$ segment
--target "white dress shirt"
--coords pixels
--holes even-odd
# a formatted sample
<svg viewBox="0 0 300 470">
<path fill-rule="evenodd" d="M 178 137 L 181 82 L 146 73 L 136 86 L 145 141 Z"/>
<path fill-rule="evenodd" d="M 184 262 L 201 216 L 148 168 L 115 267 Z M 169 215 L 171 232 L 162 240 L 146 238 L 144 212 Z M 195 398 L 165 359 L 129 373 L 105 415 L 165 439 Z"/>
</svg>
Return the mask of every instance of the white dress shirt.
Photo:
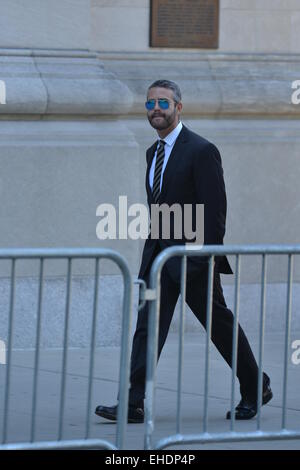
<svg viewBox="0 0 300 470">
<path fill-rule="evenodd" d="M 163 174 L 169 158 L 177 138 L 182 129 L 182 124 L 183 123 L 179 122 L 175 129 L 168 134 L 164 139 L 160 139 L 160 140 L 164 140 L 165 144 L 164 148 L 165 152 L 165 155 L 163 164 L 162 168 L 160 184 L 160 192 L 161 190 L 162 182 L 163 178 Z M 149 184 L 152 191 L 154 175 L 156 159 L 157 152 L 159 144 L 159 140 L 157 146 L 157 147 L 152 163 L 149 174 Z"/>
</svg>

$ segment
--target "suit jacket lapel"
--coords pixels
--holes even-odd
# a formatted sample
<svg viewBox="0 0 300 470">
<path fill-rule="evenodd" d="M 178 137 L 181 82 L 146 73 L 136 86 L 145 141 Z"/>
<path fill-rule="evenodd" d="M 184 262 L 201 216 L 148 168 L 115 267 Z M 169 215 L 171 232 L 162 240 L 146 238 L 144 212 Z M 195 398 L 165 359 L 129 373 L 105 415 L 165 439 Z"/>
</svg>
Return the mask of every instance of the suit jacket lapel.
<svg viewBox="0 0 300 470">
<path fill-rule="evenodd" d="M 151 167 L 155 153 L 157 146 L 157 140 L 149 149 L 147 152 L 147 161 L 146 180 L 145 182 L 146 186 L 146 190 L 149 198 L 151 201 L 153 197 L 152 195 L 152 191 L 149 182 L 149 175 Z"/>
</svg>

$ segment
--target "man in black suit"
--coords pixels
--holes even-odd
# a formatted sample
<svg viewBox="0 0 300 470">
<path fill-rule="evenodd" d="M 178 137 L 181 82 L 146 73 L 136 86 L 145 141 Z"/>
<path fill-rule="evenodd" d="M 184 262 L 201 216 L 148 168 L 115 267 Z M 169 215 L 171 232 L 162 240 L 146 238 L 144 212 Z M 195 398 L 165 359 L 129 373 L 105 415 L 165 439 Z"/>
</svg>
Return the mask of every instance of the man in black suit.
<svg viewBox="0 0 300 470">
<path fill-rule="evenodd" d="M 204 245 L 222 245 L 225 233 L 226 211 L 226 196 L 221 159 L 219 152 L 215 145 L 186 128 L 180 121 L 180 113 L 182 109 L 181 93 L 177 84 L 168 80 L 158 80 L 149 86 L 146 105 L 148 120 L 157 131 L 159 138 L 147 151 L 146 187 L 149 207 L 154 204 L 165 204 L 170 207 L 175 203 L 184 208 L 185 203 L 192 206 L 192 227 L 196 228 L 196 204 L 204 204 Z M 145 391 L 148 309 L 147 303 L 139 313 L 133 343 L 131 358 L 128 422 L 144 422 L 143 402 Z M 233 274 L 226 256 L 215 257 L 213 291 L 212 318 L 212 341 L 228 364 L 231 366 L 232 356 L 233 314 L 226 306 L 220 280 L 220 273 Z M 241 400 L 235 411 L 236 419 L 249 419 L 255 416 L 257 412 L 258 367 L 245 333 L 239 325 L 238 334 L 237 375 L 240 384 Z M 158 350 L 159 357 L 166 339 L 176 303 L 180 292 L 180 259 L 175 257 L 168 260 L 162 270 Z M 188 257 L 187 268 L 186 302 L 204 327 L 206 326 L 206 309 L 208 274 L 208 261 L 202 257 Z M 159 231 L 159 239 L 151 237 L 151 231 L 145 243 L 140 270 L 139 277 L 148 283 L 151 265 L 158 253 L 168 246 L 184 244 L 191 241 L 182 234 L 181 240 L 175 237 L 175 224 L 170 222 L 170 236 L 167 240 Z M 95 411 L 97 415 L 112 420 L 117 420 L 117 407 L 98 406 Z M 264 372 L 262 404 L 266 404 L 272 397 L 269 377 Z M 230 418 L 230 411 L 225 417 Z"/>
</svg>

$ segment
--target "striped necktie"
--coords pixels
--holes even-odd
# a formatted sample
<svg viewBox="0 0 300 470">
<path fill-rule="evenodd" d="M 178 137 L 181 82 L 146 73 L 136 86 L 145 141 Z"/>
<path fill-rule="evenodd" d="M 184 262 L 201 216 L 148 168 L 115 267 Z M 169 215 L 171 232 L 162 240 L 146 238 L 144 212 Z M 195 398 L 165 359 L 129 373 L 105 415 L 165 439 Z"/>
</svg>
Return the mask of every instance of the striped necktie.
<svg viewBox="0 0 300 470">
<path fill-rule="evenodd" d="M 155 168 L 154 175 L 152 191 L 153 196 L 155 203 L 157 203 L 159 199 L 160 193 L 160 185 L 162 169 L 165 155 L 164 147 L 165 143 L 163 140 L 160 140 L 159 146 L 157 151 Z"/>
</svg>

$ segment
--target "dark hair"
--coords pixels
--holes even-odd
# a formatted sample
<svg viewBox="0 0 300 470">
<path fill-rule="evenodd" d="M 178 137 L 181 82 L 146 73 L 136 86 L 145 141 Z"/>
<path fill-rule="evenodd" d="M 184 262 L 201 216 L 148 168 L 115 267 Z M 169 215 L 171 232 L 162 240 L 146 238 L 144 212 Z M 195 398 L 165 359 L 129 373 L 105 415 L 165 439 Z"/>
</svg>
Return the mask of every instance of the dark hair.
<svg viewBox="0 0 300 470">
<path fill-rule="evenodd" d="M 148 90 L 152 88 L 156 88 L 159 87 L 169 89 L 173 91 L 174 99 L 175 102 L 179 103 L 181 100 L 181 92 L 179 86 L 174 82 L 169 80 L 163 79 L 153 82 L 148 88 Z"/>
</svg>

